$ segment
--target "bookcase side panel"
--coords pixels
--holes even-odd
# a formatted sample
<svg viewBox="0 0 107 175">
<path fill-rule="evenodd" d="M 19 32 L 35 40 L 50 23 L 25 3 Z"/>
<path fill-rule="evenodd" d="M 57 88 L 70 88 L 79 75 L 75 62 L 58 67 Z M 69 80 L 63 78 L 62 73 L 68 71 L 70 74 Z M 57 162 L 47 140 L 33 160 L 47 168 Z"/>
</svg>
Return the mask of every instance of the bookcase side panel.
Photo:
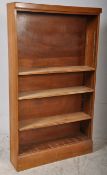
<svg viewBox="0 0 107 175">
<path fill-rule="evenodd" d="M 17 13 L 15 9 L 14 8 L 14 4 L 9 4 L 7 5 L 8 19 L 8 39 L 9 57 L 9 93 L 10 99 L 9 103 L 10 109 L 10 157 L 11 161 L 15 167 L 15 168 L 17 167 L 18 151 L 18 99 L 18 79 L 17 74 L 18 70 L 17 59 L 17 42 L 16 25 L 16 15 Z"/>
<path fill-rule="evenodd" d="M 85 61 L 85 65 L 89 65 L 95 68 L 95 70 L 92 75 L 89 83 L 88 80 L 87 83 L 87 87 L 90 84 L 93 89 L 94 89 L 94 93 L 91 95 L 90 102 L 89 104 L 85 106 L 85 110 L 87 113 L 87 110 L 93 118 L 95 116 L 94 115 L 94 107 L 95 93 L 96 77 L 97 62 L 98 48 L 99 32 L 100 16 L 101 15 L 96 15 L 98 16 L 92 16 L 92 20 L 91 17 L 87 26 L 86 44 L 86 48 Z M 93 125 L 93 119 L 92 117 L 92 120 L 89 127 L 89 131 L 88 132 L 91 137 L 92 137 Z"/>
</svg>

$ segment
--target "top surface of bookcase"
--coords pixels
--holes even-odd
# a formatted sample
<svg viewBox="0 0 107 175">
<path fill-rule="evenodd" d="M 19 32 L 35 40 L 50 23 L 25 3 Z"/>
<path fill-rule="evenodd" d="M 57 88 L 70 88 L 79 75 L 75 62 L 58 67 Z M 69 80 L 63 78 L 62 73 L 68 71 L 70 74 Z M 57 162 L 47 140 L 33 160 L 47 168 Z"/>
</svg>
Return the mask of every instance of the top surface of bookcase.
<svg viewBox="0 0 107 175">
<path fill-rule="evenodd" d="M 50 12 L 54 13 L 58 13 L 73 14 L 88 15 L 97 15 L 101 13 L 102 11 L 102 9 L 100 8 L 84 7 L 77 7 L 67 6 L 51 5 L 37 4 L 27 3 L 13 2 L 15 3 L 10 3 L 8 4 L 13 4 L 13 7 L 17 9 L 18 10 L 26 11 L 45 12 L 50 13 Z"/>
</svg>

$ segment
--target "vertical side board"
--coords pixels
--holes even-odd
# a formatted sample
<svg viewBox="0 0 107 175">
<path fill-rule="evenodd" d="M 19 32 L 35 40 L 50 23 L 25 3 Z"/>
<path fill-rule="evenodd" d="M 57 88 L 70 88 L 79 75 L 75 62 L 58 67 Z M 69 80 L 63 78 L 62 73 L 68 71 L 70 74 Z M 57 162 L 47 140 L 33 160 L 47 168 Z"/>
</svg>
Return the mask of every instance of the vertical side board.
<svg viewBox="0 0 107 175">
<path fill-rule="evenodd" d="M 96 32 L 95 40 L 94 55 L 94 63 L 95 71 L 97 69 L 97 62 L 98 58 L 97 60 L 98 56 L 98 47 L 99 37 L 99 33 L 100 19 L 100 15 L 98 15 L 95 22 Z M 94 104 L 95 99 L 95 95 L 96 81 L 96 71 L 94 72 L 93 76 L 93 80 L 92 81 L 94 85 L 94 92 L 91 105 L 92 112 L 91 113 L 93 117 L 94 115 L 94 106 L 95 102 Z M 93 128 L 93 121 L 92 119 L 91 130 L 91 136 L 92 138 Z"/>
<path fill-rule="evenodd" d="M 10 107 L 10 157 L 11 161 L 15 167 L 17 167 L 18 151 L 18 116 L 18 63 L 17 46 L 17 42 L 16 25 L 16 13 L 17 13 L 14 7 L 14 4 L 8 4 L 8 12 L 7 10 L 8 16 L 8 43 L 9 49 L 8 47 L 9 53 L 9 95 L 10 99 L 9 103 Z"/>
<path fill-rule="evenodd" d="M 85 61 L 85 65 L 89 65 L 93 67 L 95 67 L 95 71 L 92 76 L 91 78 L 91 82 L 89 82 L 91 86 L 94 90 L 94 92 L 91 98 L 90 103 L 88 107 L 88 110 L 90 110 L 90 115 L 93 117 L 90 125 L 89 128 L 88 132 L 92 139 L 93 126 L 94 110 L 94 106 L 95 94 L 96 78 L 96 72 L 97 64 L 98 48 L 99 32 L 100 16 L 101 15 L 96 15 L 91 22 L 90 21 L 87 28 L 86 41 L 86 49 L 85 54 L 86 56 Z M 88 87 L 88 84 L 87 85 Z"/>
</svg>

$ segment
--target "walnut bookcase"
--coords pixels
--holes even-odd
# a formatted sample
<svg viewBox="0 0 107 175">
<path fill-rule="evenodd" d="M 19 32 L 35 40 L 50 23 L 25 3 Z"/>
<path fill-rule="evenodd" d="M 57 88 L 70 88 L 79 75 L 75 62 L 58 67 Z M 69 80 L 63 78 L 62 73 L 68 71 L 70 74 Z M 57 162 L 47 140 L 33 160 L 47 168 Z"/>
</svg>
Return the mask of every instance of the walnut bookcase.
<svg viewBox="0 0 107 175">
<path fill-rule="evenodd" d="M 44 5 L 40 5 L 27 3 L 10 3 L 8 6 L 8 25 L 9 47 L 10 82 L 10 136 L 11 162 L 18 171 L 51 162 L 92 152 L 93 143 L 92 142 L 92 130 L 93 120 L 95 85 L 98 42 L 99 24 L 101 9 L 99 8 L 71 7 Z"/>
</svg>

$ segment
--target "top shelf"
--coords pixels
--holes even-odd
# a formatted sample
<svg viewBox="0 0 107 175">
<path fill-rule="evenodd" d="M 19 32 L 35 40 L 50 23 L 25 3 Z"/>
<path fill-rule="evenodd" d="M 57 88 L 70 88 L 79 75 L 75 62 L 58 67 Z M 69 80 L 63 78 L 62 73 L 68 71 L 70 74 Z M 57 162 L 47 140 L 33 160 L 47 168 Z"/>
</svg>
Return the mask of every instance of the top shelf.
<svg viewBox="0 0 107 175">
<path fill-rule="evenodd" d="M 23 71 L 25 70 L 20 70 L 18 75 L 20 76 L 23 75 L 31 75 L 44 74 L 59 73 L 63 73 L 78 72 L 93 71 L 95 70 L 95 68 L 87 66 L 66 66 L 64 67 L 49 67 L 35 68 L 34 70 L 34 68 L 27 70 Z"/>
</svg>

